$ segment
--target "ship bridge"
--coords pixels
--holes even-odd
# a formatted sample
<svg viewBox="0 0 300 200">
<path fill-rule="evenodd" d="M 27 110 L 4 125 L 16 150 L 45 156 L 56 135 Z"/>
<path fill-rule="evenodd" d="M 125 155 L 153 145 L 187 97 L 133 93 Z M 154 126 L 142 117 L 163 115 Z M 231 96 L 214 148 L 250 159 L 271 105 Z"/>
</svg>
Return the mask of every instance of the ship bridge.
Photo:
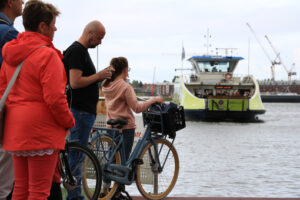
<svg viewBox="0 0 300 200">
<path fill-rule="evenodd" d="M 202 72 L 214 73 L 215 72 L 227 73 L 228 72 L 233 73 L 239 61 L 245 59 L 241 57 L 235 57 L 209 56 L 194 56 L 188 59 L 191 63 L 196 74 L 200 74 Z"/>
</svg>

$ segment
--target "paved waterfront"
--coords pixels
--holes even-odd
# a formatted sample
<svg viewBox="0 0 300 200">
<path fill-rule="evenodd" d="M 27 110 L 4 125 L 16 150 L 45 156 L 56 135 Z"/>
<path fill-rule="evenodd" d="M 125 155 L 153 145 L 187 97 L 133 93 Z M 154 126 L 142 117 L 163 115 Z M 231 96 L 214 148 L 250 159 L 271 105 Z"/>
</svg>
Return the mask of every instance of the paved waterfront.
<svg viewBox="0 0 300 200">
<path fill-rule="evenodd" d="M 201 200 L 300 200 L 300 198 L 260 198 L 262 197 L 258 198 L 254 197 L 250 198 L 234 197 L 235 198 L 228 197 L 224 198 L 226 197 L 169 197 L 165 199 L 168 200 Z M 133 200 L 141 200 L 145 199 L 143 197 L 139 197 L 135 196 L 134 198 L 133 196 Z"/>
</svg>

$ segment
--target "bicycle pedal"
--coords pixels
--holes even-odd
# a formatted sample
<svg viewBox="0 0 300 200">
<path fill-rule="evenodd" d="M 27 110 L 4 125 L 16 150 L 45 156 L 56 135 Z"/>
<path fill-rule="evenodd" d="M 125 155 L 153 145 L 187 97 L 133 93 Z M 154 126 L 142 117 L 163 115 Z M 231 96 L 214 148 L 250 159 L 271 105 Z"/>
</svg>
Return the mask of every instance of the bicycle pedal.
<svg viewBox="0 0 300 200">
<path fill-rule="evenodd" d="M 135 158 L 132 162 L 137 165 L 141 165 L 144 164 L 143 160 L 138 158 L 136 160 Z"/>
</svg>

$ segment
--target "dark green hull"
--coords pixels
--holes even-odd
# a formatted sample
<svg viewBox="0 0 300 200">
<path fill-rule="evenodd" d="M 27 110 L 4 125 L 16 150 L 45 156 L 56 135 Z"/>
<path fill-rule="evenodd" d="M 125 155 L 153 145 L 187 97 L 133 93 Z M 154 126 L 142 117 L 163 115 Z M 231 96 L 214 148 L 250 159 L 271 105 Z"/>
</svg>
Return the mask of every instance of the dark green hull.
<svg viewBox="0 0 300 200">
<path fill-rule="evenodd" d="M 281 103 L 279 102 L 294 103 L 300 103 L 300 95 L 261 95 L 262 102 Z"/>
<path fill-rule="evenodd" d="M 186 120 L 198 120 L 217 121 L 257 121 L 258 119 L 257 115 L 266 113 L 265 112 L 265 110 L 260 110 L 254 111 L 256 110 L 248 111 L 211 111 L 207 109 L 205 110 L 191 110 L 185 109 L 185 116 Z"/>
</svg>

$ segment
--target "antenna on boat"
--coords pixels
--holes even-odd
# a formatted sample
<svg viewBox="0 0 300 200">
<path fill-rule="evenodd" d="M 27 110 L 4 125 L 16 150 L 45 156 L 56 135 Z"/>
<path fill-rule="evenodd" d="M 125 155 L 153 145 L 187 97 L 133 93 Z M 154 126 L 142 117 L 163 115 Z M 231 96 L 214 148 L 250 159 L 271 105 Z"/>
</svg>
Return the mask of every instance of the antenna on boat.
<svg viewBox="0 0 300 200">
<path fill-rule="evenodd" d="M 236 49 L 237 51 L 237 48 L 216 48 L 216 55 L 220 54 L 219 53 L 219 50 L 223 50 L 225 54 L 226 58 L 228 56 L 233 57 L 233 53 Z M 229 56 L 229 50 L 231 54 Z"/>
<path fill-rule="evenodd" d="M 209 38 L 211 38 L 211 35 L 209 33 L 209 29 L 207 29 L 207 31 L 206 35 L 203 36 L 206 37 L 206 45 L 203 46 L 206 46 L 206 55 L 209 55 L 209 47 L 211 47 L 211 44 L 209 44 Z"/>
</svg>

